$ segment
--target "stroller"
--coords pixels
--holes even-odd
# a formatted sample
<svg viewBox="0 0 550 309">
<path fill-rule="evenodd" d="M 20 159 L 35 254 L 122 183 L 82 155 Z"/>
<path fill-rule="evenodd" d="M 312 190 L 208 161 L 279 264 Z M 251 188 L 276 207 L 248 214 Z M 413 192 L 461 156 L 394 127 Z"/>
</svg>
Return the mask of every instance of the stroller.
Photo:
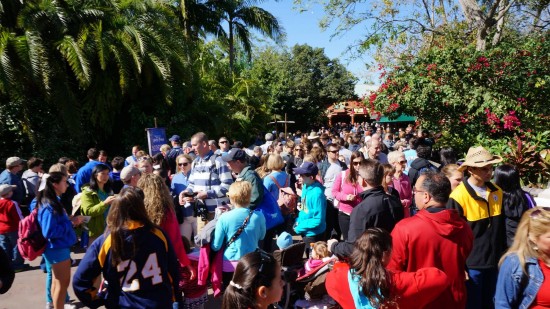
<svg viewBox="0 0 550 309">
<path fill-rule="evenodd" d="M 329 270 L 332 260 L 327 261 L 305 274 L 301 276 L 300 275 L 304 268 L 305 261 L 304 256 L 305 242 L 298 242 L 278 252 L 274 252 L 275 259 L 278 259 L 283 269 L 283 277 L 286 282 L 282 300 L 277 304 L 282 308 L 296 308 L 309 307 L 307 304 L 313 299 L 319 299 L 324 298 L 324 295 L 328 296 L 324 283 L 326 274 Z M 328 306 L 323 307 L 331 308 L 332 303 Z M 305 304 L 304 305 L 296 306 L 299 303 Z"/>
</svg>

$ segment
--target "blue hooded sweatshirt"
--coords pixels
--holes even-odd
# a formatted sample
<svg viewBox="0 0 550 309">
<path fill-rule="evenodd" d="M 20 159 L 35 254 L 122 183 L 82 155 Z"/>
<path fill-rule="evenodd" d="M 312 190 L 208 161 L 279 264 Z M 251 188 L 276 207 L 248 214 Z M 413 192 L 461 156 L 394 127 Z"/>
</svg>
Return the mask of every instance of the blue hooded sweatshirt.
<svg viewBox="0 0 550 309">
<path fill-rule="evenodd" d="M 296 233 L 305 236 L 313 236 L 318 235 L 324 232 L 326 228 L 326 198 L 324 194 L 325 187 L 316 181 L 309 185 L 304 184 L 303 187 L 301 201 L 302 205 L 302 209 L 299 213 L 295 229 Z"/>
</svg>

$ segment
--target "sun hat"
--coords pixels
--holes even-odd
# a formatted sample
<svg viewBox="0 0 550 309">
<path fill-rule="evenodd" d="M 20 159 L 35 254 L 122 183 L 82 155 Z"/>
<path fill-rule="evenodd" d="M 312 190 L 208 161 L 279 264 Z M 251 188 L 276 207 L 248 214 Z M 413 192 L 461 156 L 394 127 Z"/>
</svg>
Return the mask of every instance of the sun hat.
<svg viewBox="0 0 550 309">
<path fill-rule="evenodd" d="M 3 196 L 7 194 L 12 191 L 13 191 L 18 187 L 15 185 L 2 184 L 1 186 L 0 184 L 0 196 Z"/>
<path fill-rule="evenodd" d="M 461 166 L 458 169 L 458 171 L 463 172 L 468 166 L 473 167 L 482 167 L 487 165 L 494 164 L 502 162 L 502 157 L 500 156 L 493 155 L 487 150 L 481 146 L 475 147 L 470 147 L 467 154 L 465 159 Z"/>
<path fill-rule="evenodd" d="M 282 232 L 279 236 L 276 241 L 277 245 L 278 246 L 280 250 L 282 250 L 292 245 L 293 243 L 293 239 L 291 235 L 287 232 Z"/>
<path fill-rule="evenodd" d="M 313 131 L 309 133 L 308 139 L 311 140 L 318 139 L 319 137 L 319 135 L 315 132 Z"/>
</svg>

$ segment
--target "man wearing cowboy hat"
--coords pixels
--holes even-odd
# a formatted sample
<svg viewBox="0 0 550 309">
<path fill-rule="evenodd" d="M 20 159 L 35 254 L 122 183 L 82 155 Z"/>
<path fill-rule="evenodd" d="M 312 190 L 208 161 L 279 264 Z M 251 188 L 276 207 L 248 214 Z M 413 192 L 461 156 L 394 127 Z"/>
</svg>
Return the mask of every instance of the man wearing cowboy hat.
<svg viewBox="0 0 550 309">
<path fill-rule="evenodd" d="M 472 230 L 474 238 L 472 251 L 466 262 L 469 279 L 466 284 L 468 297 L 466 308 L 494 308 L 493 300 L 498 272 L 498 261 L 506 249 L 506 239 L 504 221 L 504 214 L 502 210 L 502 203 L 503 193 L 501 189 L 490 181 L 493 173 L 493 165 L 502 161 L 502 157 L 493 155 L 482 146 L 469 148 L 465 161 L 458 170 L 466 173 L 464 181 L 451 193 L 447 208 L 455 209 L 466 219 Z"/>
</svg>

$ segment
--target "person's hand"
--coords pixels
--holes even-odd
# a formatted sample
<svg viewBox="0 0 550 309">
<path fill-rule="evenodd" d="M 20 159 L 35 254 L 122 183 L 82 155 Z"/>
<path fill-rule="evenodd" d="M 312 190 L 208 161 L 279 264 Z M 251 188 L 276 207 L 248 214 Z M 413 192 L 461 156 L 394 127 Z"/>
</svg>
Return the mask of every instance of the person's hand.
<svg viewBox="0 0 550 309">
<path fill-rule="evenodd" d="M 104 200 L 104 204 L 110 205 L 114 200 L 117 197 L 113 196 L 109 196 Z"/>
<path fill-rule="evenodd" d="M 327 241 L 327 245 L 329 252 L 331 252 L 332 253 L 331 249 L 334 243 L 336 243 L 339 241 L 336 239 L 331 239 Z"/>
<path fill-rule="evenodd" d="M 198 199 L 199 199 L 203 200 L 207 198 L 208 196 L 206 191 L 199 191 L 195 198 Z"/>
<path fill-rule="evenodd" d="M 187 204 L 188 203 L 192 203 L 194 202 L 194 198 L 193 197 L 185 196 L 184 193 L 188 191 L 182 191 L 179 195 L 179 204 L 182 205 L 182 206 Z"/>
<path fill-rule="evenodd" d="M 355 195 L 353 194 L 348 194 L 346 199 L 348 200 L 346 201 L 353 201 L 355 199 Z"/>
<path fill-rule="evenodd" d="M 84 221 L 84 217 L 82 216 L 74 216 L 70 219 L 71 221 L 73 226 L 75 227 L 81 225 Z"/>
</svg>

